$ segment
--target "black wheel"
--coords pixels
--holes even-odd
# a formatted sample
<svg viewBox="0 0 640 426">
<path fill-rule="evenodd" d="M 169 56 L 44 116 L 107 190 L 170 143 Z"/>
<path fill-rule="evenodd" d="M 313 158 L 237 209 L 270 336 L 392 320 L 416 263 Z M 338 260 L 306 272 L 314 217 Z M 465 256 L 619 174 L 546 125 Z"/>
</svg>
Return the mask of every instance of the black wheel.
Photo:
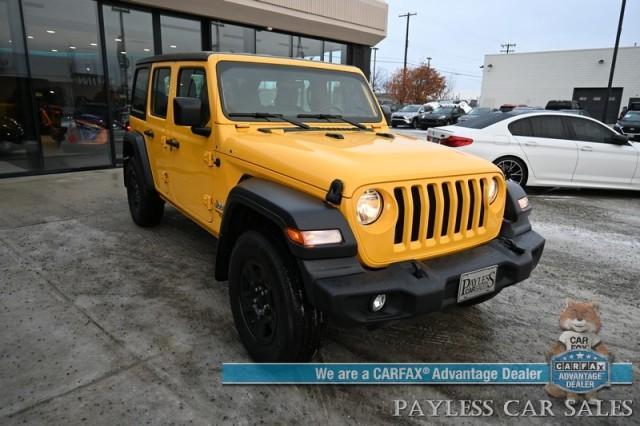
<svg viewBox="0 0 640 426">
<path fill-rule="evenodd" d="M 241 235 L 234 247 L 231 256 L 229 270 L 229 291 L 231 307 L 235 324 L 241 339 L 249 354 L 257 362 L 301 362 L 310 360 L 319 347 L 323 325 L 322 313 L 307 303 L 304 298 L 300 274 L 295 265 L 285 253 L 283 247 L 272 242 L 259 232 L 251 230 Z"/>
<path fill-rule="evenodd" d="M 159 224 L 163 218 L 164 210 L 164 202 L 157 194 L 154 188 L 148 188 L 144 181 L 141 167 L 138 160 L 134 157 L 127 160 L 125 164 L 125 178 L 129 208 L 133 221 L 138 225 L 144 227 L 151 227 Z"/>
<path fill-rule="evenodd" d="M 418 123 L 417 118 L 415 118 L 412 120 L 411 127 L 415 129 L 418 128 Z"/>
<path fill-rule="evenodd" d="M 396 128 L 398 127 L 397 123 L 392 122 L 391 125 L 392 128 Z"/>
<path fill-rule="evenodd" d="M 515 157 L 511 156 L 507 156 L 496 159 L 494 162 L 503 172 L 505 176 L 505 179 L 514 181 L 523 187 L 526 185 L 528 177 L 528 171 L 523 161 Z"/>
</svg>

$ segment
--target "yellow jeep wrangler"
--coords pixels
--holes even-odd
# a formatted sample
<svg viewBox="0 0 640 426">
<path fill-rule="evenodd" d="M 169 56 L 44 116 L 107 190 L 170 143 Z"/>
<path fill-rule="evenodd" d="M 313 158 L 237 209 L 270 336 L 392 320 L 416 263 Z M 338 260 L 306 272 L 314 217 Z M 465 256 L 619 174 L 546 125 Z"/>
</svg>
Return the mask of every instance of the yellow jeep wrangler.
<svg viewBox="0 0 640 426">
<path fill-rule="evenodd" d="M 485 160 L 413 138 L 391 134 L 366 79 L 357 68 L 319 62 L 249 55 L 202 52 L 151 57 L 138 62 L 134 79 L 130 118 L 131 130 L 124 139 L 124 179 L 132 218 L 140 227 L 159 225 L 166 201 L 218 238 L 214 279 L 229 282 L 230 303 L 239 336 L 253 360 L 276 362 L 309 360 L 317 350 L 326 318 L 345 324 L 370 325 L 487 300 L 508 286 L 526 279 L 541 257 L 545 239 L 530 229 L 528 197 L 518 185 L 505 181 L 499 169 Z"/>
</svg>

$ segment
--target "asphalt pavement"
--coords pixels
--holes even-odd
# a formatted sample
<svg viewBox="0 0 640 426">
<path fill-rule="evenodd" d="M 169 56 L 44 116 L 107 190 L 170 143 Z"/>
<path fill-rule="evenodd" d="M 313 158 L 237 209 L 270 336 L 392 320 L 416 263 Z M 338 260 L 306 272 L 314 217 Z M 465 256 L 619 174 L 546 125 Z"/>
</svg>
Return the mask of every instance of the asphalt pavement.
<svg viewBox="0 0 640 426">
<path fill-rule="evenodd" d="M 353 424 L 420 423 L 424 418 L 393 418 L 393 399 L 490 399 L 500 403 L 510 399 L 546 399 L 543 386 L 424 386 L 414 385 L 234 386 L 221 384 L 221 363 L 250 361 L 236 334 L 228 302 L 227 284 L 213 280 L 216 239 L 170 207 L 162 224 L 153 230 L 136 227 L 129 217 L 121 169 L 0 180 L 0 423 L 99 424 L 226 424 L 289 423 Z M 559 335 L 558 315 L 566 297 L 599 301 L 603 326 L 600 335 L 619 361 L 632 362 L 637 384 L 602 390 L 602 399 L 633 399 L 637 404 L 640 387 L 637 383 L 640 355 L 640 214 L 639 193 L 614 191 L 536 190 L 531 193 L 533 227 L 547 239 L 546 251 L 531 278 L 506 290 L 484 304 L 392 323 L 378 329 L 330 327 L 316 362 L 544 362 L 544 354 Z M 602 419 L 559 418 L 561 424 L 600 424 Z M 548 424 L 549 418 L 528 417 L 519 419 L 527 424 Z M 430 418 L 429 422 L 466 422 L 470 419 Z M 503 423 L 510 419 L 500 416 L 481 419 L 487 423 Z M 606 419 L 610 423 L 638 422 L 638 414 L 631 419 Z"/>
</svg>

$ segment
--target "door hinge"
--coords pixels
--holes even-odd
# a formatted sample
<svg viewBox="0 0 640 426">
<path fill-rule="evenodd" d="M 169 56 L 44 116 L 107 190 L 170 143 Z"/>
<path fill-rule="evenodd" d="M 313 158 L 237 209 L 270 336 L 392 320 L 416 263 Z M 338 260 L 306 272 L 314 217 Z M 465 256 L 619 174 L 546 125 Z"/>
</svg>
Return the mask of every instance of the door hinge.
<svg viewBox="0 0 640 426">
<path fill-rule="evenodd" d="M 207 194 L 204 194 L 203 196 L 203 200 L 204 204 L 208 211 L 213 209 L 213 200 L 211 196 Z"/>
<path fill-rule="evenodd" d="M 209 167 L 213 167 L 214 165 L 214 157 L 213 152 L 209 151 L 206 151 L 204 154 L 204 161 L 207 165 Z"/>
</svg>

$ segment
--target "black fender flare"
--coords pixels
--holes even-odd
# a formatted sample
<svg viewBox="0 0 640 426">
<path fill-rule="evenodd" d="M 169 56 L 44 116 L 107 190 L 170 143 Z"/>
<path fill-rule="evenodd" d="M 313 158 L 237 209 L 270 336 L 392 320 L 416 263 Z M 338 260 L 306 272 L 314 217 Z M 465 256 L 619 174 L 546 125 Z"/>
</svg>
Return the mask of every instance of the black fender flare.
<svg viewBox="0 0 640 426">
<path fill-rule="evenodd" d="M 130 161 L 132 158 L 136 158 L 142 169 L 145 187 L 153 190 L 155 187 L 151 168 L 145 142 L 144 136 L 136 131 L 125 132 L 123 140 L 123 152 L 124 162 Z M 126 175 L 125 177 L 125 187 L 126 185 Z"/>
<path fill-rule="evenodd" d="M 522 209 L 519 204 L 520 199 L 527 197 L 525 190 L 518 184 L 513 181 L 506 181 L 507 191 L 503 223 L 501 228 L 500 235 L 509 238 L 522 234 L 531 230 L 532 228 L 529 218 L 532 208 L 530 203 L 526 208 Z"/>
<path fill-rule="evenodd" d="M 347 221 L 339 210 L 324 201 L 297 190 L 269 181 L 257 178 L 250 178 L 242 181 L 232 189 L 226 201 L 222 218 L 216 256 L 215 279 L 222 282 L 228 278 L 228 267 L 233 246 L 241 231 L 234 226 L 237 211 L 247 209 L 272 223 L 280 229 L 291 253 L 295 258 L 304 260 L 333 258 L 352 257 L 357 254 L 357 244 L 356 239 Z M 342 243 L 310 248 L 294 243 L 284 236 L 287 226 L 299 230 L 318 230 L 339 229 L 342 235 Z M 239 226 L 251 226 L 251 224 L 243 224 Z"/>
</svg>

